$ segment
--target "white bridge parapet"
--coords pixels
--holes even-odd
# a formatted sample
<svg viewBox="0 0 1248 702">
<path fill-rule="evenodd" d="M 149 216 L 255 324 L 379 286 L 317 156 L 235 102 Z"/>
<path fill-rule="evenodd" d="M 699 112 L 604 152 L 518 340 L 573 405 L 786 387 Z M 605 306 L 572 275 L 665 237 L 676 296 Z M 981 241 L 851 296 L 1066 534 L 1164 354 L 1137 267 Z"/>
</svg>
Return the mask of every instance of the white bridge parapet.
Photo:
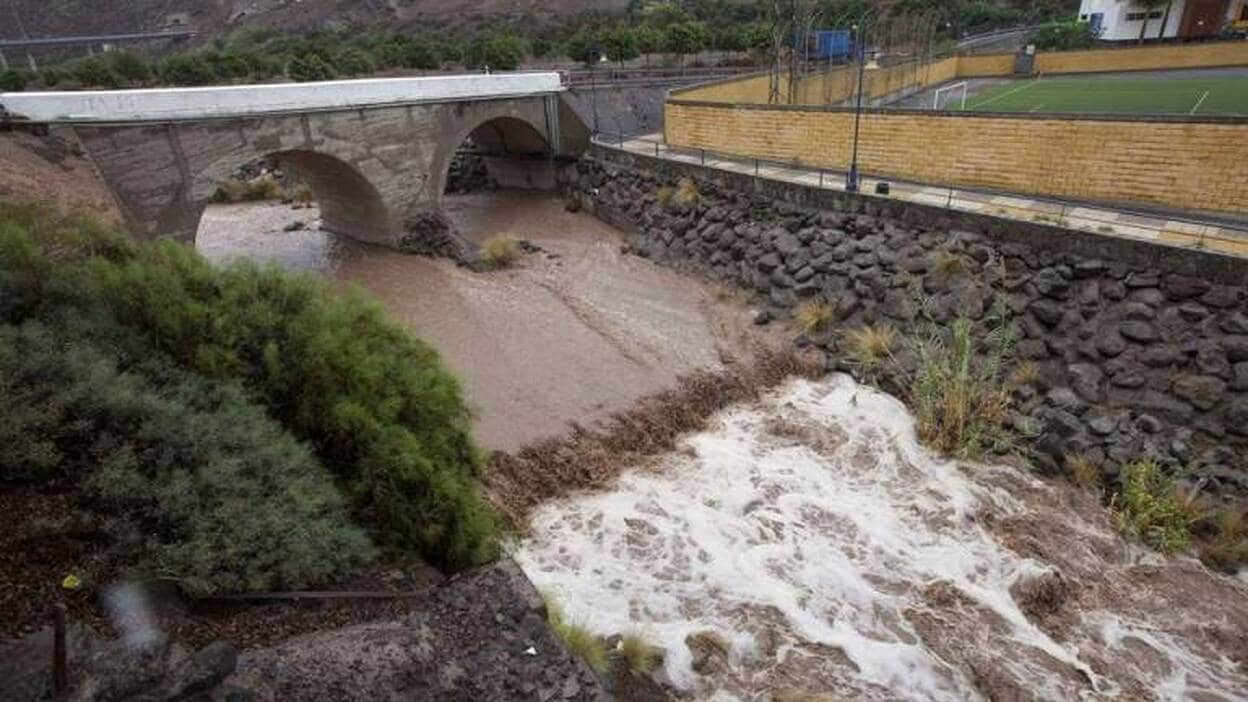
<svg viewBox="0 0 1248 702">
<path fill-rule="evenodd" d="M 554 93 L 563 90 L 559 74 L 554 72 L 486 74 L 233 86 L 125 90 L 0 93 L 0 114 L 8 118 L 41 123 L 150 122 L 208 119 L 363 108 L 373 106 L 427 103 L 518 97 Z"/>
</svg>

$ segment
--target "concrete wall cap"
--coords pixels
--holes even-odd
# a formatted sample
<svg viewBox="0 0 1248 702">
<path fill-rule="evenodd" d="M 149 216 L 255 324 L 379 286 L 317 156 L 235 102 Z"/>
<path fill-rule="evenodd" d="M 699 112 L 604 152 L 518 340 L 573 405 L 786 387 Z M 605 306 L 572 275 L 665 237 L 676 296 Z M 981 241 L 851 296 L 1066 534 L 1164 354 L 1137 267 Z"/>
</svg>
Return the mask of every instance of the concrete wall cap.
<svg viewBox="0 0 1248 702">
<path fill-rule="evenodd" d="M 0 113 L 7 113 L 10 119 L 43 123 L 146 122 L 247 116 L 403 104 L 514 97 L 555 93 L 563 90 L 558 72 L 482 74 L 255 85 L 96 91 L 0 93 Z"/>
</svg>

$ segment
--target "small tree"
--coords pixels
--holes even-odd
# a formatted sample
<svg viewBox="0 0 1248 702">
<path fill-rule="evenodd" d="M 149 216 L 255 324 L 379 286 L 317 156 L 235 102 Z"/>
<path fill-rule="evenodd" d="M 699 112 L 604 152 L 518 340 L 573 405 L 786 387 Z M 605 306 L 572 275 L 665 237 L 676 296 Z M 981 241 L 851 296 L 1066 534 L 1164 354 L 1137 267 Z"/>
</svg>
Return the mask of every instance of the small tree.
<svg viewBox="0 0 1248 702">
<path fill-rule="evenodd" d="M 709 42 L 709 33 L 704 24 L 692 22 L 685 22 L 671 25 L 666 29 L 664 45 L 665 49 L 680 56 L 680 63 L 683 68 L 685 55 L 698 53 L 705 49 Z"/>
<path fill-rule="evenodd" d="M 640 54 L 639 43 L 633 30 L 627 27 L 617 27 L 604 33 L 602 40 L 602 44 L 607 56 L 614 60 L 622 66 L 624 62 L 637 58 Z"/>
<path fill-rule="evenodd" d="M 597 45 L 593 37 L 582 31 L 572 36 L 566 43 L 565 47 L 568 58 L 589 65 L 597 60 L 597 54 L 595 50 Z"/>
<path fill-rule="evenodd" d="M 524 59 L 527 47 L 524 41 L 515 35 L 507 34 L 487 34 L 480 35 L 470 42 L 464 54 L 464 64 L 470 68 L 489 68 L 493 70 L 516 70 Z"/>
<path fill-rule="evenodd" d="M 661 31 L 650 25 L 642 25 L 635 28 L 633 31 L 636 38 L 639 52 L 645 56 L 646 62 L 646 67 L 650 66 L 650 55 L 663 50 L 664 35 Z"/>
</svg>

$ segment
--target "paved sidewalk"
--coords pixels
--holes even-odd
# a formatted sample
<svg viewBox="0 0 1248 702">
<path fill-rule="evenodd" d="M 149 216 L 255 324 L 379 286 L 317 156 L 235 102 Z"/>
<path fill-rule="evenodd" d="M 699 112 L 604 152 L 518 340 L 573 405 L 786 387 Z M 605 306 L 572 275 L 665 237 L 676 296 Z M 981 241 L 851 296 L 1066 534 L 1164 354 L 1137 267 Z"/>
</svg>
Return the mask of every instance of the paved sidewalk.
<svg viewBox="0 0 1248 702">
<path fill-rule="evenodd" d="M 1202 222 L 1194 218 L 1182 220 L 1168 219 L 1163 215 L 1149 216 L 1119 210 L 1033 199 L 1019 195 L 1004 195 L 967 189 L 927 186 L 890 180 L 890 197 L 907 201 L 1025 221 L 1045 223 L 1112 236 L 1147 240 L 1179 247 L 1203 249 L 1248 258 L 1248 222 L 1238 227 L 1219 222 Z M 706 154 L 705 161 L 699 152 L 670 150 L 663 142 L 661 134 L 652 134 L 617 142 L 598 141 L 600 145 L 675 161 L 697 164 L 732 172 L 755 174 L 755 165 L 752 159 Z M 759 177 L 843 191 L 845 178 L 843 172 L 813 170 L 759 163 L 757 171 Z M 873 193 L 879 179 L 863 177 L 861 191 Z"/>
</svg>

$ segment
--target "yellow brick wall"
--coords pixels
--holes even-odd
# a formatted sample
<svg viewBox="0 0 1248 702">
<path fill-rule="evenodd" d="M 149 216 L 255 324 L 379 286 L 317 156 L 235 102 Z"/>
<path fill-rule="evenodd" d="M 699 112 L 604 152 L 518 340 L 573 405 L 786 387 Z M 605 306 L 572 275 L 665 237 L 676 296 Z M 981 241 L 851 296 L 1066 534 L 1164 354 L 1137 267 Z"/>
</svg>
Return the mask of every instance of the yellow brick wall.
<svg viewBox="0 0 1248 702">
<path fill-rule="evenodd" d="M 958 57 L 957 70 L 957 77 L 975 77 L 1008 76 L 1013 74 L 1015 63 L 1015 54 L 1005 54 L 971 55 Z"/>
<path fill-rule="evenodd" d="M 1168 45 L 1066 52 L 1038 53 L 1035 59 L 1035 70 L 1041 74 L 1126 71 L 1137 70 L 1155 70 L 1225 66 L 1248 65 L 1248 41 L 1225 42 L 1177 45 Z"/>
<path fill-rule="evenodd" d="M 769 88 L 769 75 L 764 74 L 726 80 L 707 85 L 672 91 L 672 97 L 684 100 L 698 100 L 731 103 L 767 103 Z M 782 98 L 787 98 L 787 79 L 782 77 L 780 83 Z"/>
<path fill-rule="evenodd" d="M 886 113 L 867 113 L 861 122 L 860 165 L 866 173 L 935 184 L 948 184 L 1092 201 L 1131 202 L 1178 209 L 1248 214 L 1248 123 L 1159 122 L 989 117 Z M 850 111 L 691 105 L 673 101 L 666 105 L 665 136 L 670 145 L 842 170 L 848 167 L 853 115 Z"/>
</svg>

